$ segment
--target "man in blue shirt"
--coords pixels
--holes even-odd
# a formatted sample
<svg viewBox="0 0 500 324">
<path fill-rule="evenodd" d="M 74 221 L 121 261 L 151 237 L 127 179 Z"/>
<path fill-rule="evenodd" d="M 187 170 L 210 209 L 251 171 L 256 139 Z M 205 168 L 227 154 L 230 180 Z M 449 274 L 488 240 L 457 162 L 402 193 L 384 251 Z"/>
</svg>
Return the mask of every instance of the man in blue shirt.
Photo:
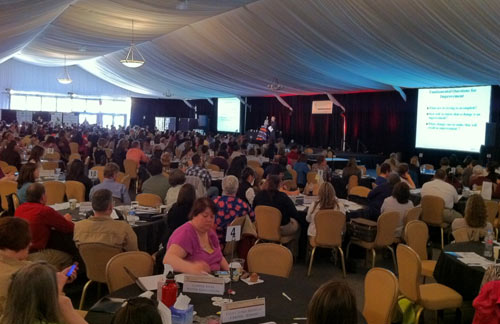
<svg viewBox="0 0 500 324">
<path fill-rule="evenodd" d="M 122 203 L 126 204 L 130 204 L 131 200 L 129 194 L 125 185 L 115 181 L 119 171 L 119 166 L 115 163 L 106 163 L 104 170 L 104 177 L 103 182 L 91 188 L 90 193 L 90 199 L 92 199 L 93 193 L 101 189 L 106 189 L 112 192 L 112 196 L 115 198 L 120 199 Z"/>
<path fill-rule="evenodd" d="M 380 168 L 380 173 L 377 177 L 375 181 L 375 183 L 377 186 L 387 183 L 387 178 L 391 172 L 391 166 L 387 163 L 383 163 Z"/>
</svg>

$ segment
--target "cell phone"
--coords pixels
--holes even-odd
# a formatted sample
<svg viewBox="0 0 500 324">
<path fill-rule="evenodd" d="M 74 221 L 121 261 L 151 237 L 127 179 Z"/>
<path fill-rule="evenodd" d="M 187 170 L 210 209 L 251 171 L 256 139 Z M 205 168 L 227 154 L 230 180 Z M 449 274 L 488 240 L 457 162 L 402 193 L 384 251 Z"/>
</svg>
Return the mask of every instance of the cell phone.
<svg viewBox="0 0 500 324">
<path fill-rule="evenodd" d="M 13 174 L 17 177 L 19 174 L 19 172 L 16 172 Z"/>
<path fill-rule="evenodd" d="M 66 274 L 67 277 L 71 277 L 71 276 L 76 268 L 77 266 L 76 262 L 75 264 L 72 265 Z"/>
</svg>

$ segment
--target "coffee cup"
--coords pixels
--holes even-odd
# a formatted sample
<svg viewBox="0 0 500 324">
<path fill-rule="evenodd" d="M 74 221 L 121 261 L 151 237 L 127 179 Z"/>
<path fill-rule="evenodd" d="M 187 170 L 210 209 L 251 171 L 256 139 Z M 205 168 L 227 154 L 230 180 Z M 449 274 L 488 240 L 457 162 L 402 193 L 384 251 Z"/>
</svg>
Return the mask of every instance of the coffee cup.
<svg viewBox="0 0 500 324">
<path fill-rule="evenodd" d="M 70 210 L 72 210 L 76 209 L 77 201 L 76 199 L 70 199 L 68 200 L 69 204 Z"/>
</svg>

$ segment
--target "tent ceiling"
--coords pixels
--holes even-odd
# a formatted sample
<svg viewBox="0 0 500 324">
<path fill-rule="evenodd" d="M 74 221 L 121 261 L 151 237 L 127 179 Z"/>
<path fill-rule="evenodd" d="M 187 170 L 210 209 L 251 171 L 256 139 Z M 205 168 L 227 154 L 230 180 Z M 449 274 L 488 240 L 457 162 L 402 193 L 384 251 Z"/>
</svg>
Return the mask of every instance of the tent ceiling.
<svg viewBox="0 0 500 324">
<path fill-rule="evenodd" d="M 98 77 L 134 92 L 161 97 L 168 92 L 176 98 L 201 98 L 238 95 L 257 96 L 275 94 L 266 86 L 276 78 L 283 87 L 281 93 L 341 92 L 371 89 L 386 90 L 396 87 L 419 87 L 498 84 L 500 65 L 500 0 L 449 1 L 445 0 L 385 0 L 381 1 L 323 0 L 62 0 L 7 0 L 0 3 L 0 63 L 12 57 L 39 65 L 61 66 L 65 54 L 71 64 L 77 64 Z M 125 68 L 118 60 L 124 58 L 131 39 L 132 19 L 135 27 L 135 39 L 147 63 L 138 69 Z"/>
</svg>

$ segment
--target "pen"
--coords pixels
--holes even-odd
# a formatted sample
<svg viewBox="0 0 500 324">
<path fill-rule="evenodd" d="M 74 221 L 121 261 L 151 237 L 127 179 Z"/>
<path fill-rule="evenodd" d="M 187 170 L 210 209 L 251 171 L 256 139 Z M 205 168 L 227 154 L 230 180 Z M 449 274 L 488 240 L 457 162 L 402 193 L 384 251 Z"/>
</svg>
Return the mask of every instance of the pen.
<svg viewBox="0 0 500 324">
<path fill-rule="evenodd" d="M 290 301 L 292 301 L 292 300 L 286 293 L 282 292 L 282 295 L 287 299 Z"/>
</svg>

